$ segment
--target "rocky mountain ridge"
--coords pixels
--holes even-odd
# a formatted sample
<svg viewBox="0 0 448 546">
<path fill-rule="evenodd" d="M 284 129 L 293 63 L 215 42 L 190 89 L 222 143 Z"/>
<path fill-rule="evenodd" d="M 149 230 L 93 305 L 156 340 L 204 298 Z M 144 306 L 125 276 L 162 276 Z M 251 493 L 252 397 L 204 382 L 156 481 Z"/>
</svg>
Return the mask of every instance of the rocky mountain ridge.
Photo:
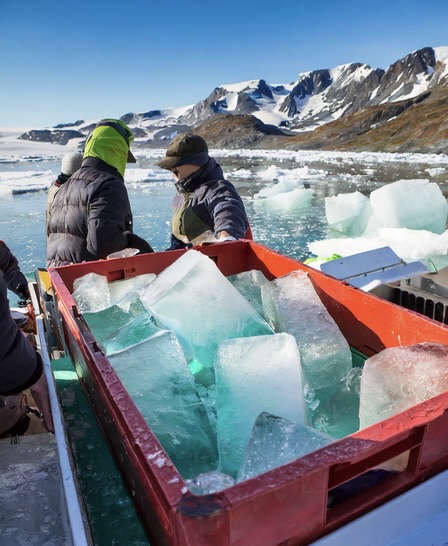
<svg viewBox="0 0 448 546">
<path fill-rule="evenodd" d="M 193 130 L 204 136 L 212 147 L 240 148 L 337 149 L 391 151 L 445 152 L 448 139 L 448 47 L 427 47 L 410 54 L 392 64 L 385 70 L 358 63 L 345 64 L 331 69 L 322 69 L 300 74 L 295 82 L 288 84 L 271 85 L 262 79 L 217 86 L 208 97 L 194 105 L 175 109 L 156 110 L 140 113 L 129 112 L 120 118 L 130 126 L 135 136 L 135 146 L 164 147 L 178 132 Z M 94 125 L 79 121 L 27 133 L 20 138 L 64 144 L 75 137 L 82 144 Z"/>
</svg>

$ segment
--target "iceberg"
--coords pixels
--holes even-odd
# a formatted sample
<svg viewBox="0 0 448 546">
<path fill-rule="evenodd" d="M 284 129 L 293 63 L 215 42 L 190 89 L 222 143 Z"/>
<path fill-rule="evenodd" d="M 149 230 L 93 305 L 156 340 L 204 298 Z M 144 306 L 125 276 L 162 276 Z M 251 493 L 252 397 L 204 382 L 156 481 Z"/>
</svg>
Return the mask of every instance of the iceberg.
<svg viewBox="0 0 448 546">
<path fill-rule="evenodd" d="M 448 204 L 438 184 L 431 183 L 427 180 L 402 180 L 386 185 L 371 192 L 370 199 L 373 213 L 378 221 L 379 227 L 406 228 L 417 230 L 425 230 L 440 234 L 445 231 L 448 213 Z"/>
<path fill-rule="evenodd" d="M 329 228 L 352 237 L 359 236 L 364 232 L 371 214 L 371 208 L 369 202 L 369 198 L 365 196 L 358 191 L 345 194 L 339 194 L 335 196 L 325 197 L 325 210 Z"/>
</svg>

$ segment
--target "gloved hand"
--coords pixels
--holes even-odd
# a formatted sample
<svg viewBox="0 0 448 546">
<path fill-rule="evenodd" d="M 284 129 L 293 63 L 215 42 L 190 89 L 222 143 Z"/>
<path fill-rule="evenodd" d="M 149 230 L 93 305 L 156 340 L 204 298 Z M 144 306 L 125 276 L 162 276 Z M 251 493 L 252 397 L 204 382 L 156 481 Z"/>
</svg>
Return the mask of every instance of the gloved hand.
<svg viewBox="0 0 448 546">
<path fill-rule="evenodd" d="M 24 283 L 17 286 L 15 293 L 22 299 L 17 302 L 19 307 L 26 307 L 28 302 L 31 298 L 29 290 L 28 285 Z"/>
<path fill-rule="evenodd" d="M 225 230 L 223 230 L 216 233 L 215 234 L 216 239 L 217 237 L 217 242 L 235 241 L 237 239 L 230 234 L 230 233 Z"/>
<path fill-rule="evenodd" d="M 128 247 L 139 249 L 140 253 L 150 253 L 154 252 L 154 251 L 150 245 L 144 239 L 133 233 L 129 233 L 128 236 Z"/>
<path fill-rule="evenodd" d="M 221 242 L 235 241 L 236 239 L 235 237 L 231 236 L 225 236 L 227 237 L 219 238 L 217 240 L 218 243 Z"/>
</svg>

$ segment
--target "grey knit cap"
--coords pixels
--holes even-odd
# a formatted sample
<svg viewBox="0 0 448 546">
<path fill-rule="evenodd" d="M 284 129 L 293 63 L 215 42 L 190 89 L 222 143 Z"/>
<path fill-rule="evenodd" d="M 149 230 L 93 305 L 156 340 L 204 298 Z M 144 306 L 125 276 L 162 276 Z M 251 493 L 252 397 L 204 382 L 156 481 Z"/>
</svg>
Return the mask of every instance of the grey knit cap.
<svg viewBox="0 0 448 546">
<path fill-rule="evenodd" d="M 64 155 L 61 165 L 61 173 L 65 175 L 70 176 L 80 168 L 83 158 L 83 154 L 80 152 L 72 152 Z"/>
</svg>

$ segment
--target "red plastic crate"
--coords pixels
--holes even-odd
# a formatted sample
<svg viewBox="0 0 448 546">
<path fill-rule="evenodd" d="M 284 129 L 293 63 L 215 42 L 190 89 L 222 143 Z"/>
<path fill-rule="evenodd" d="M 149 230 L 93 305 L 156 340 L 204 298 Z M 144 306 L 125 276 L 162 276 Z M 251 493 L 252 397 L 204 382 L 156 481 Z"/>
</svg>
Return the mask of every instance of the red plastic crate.
<svg viewBox="0 0 448 546">
<path fill-rule="evenodd" d="M 410 409 L 281 467 L 212 495 L 196 496 L 188 492 L 182 479 L 132 401 L 80 315 L 71 294 L 74 280 L 90 272 L 106 275 L 109 281 L 123 279 L 150 272 L 158 274 L 186 251 L 170 251 L 119 259 L 97 261 L 52 269 L 50 275 L 64 338 L 78 374 L 132 494 L 149 537 L 156 545 L 233 546 L 292 544 L 308 544 L 448 467 L 448 393 L 444 393 Z M 240 241 L 196 248 L 212 258 L 225 276 L 257 268 L 270 279 L 301 269 L 308 273 L 320 297 L 351 346 L 369 357 L 385 348 L 431 341 L 448 345 L 448 328 L 440 323 L 359 290 L 251 241 Z M 328 497 L 331 490 L 358 477 L 395 456 L 410 451 L 410 458 L 405 470 L 334 505 L 328 507 Z M 159 454 L 166 458 L 166 464 L 161 467 L 155 462 Z"/>
</svg>

